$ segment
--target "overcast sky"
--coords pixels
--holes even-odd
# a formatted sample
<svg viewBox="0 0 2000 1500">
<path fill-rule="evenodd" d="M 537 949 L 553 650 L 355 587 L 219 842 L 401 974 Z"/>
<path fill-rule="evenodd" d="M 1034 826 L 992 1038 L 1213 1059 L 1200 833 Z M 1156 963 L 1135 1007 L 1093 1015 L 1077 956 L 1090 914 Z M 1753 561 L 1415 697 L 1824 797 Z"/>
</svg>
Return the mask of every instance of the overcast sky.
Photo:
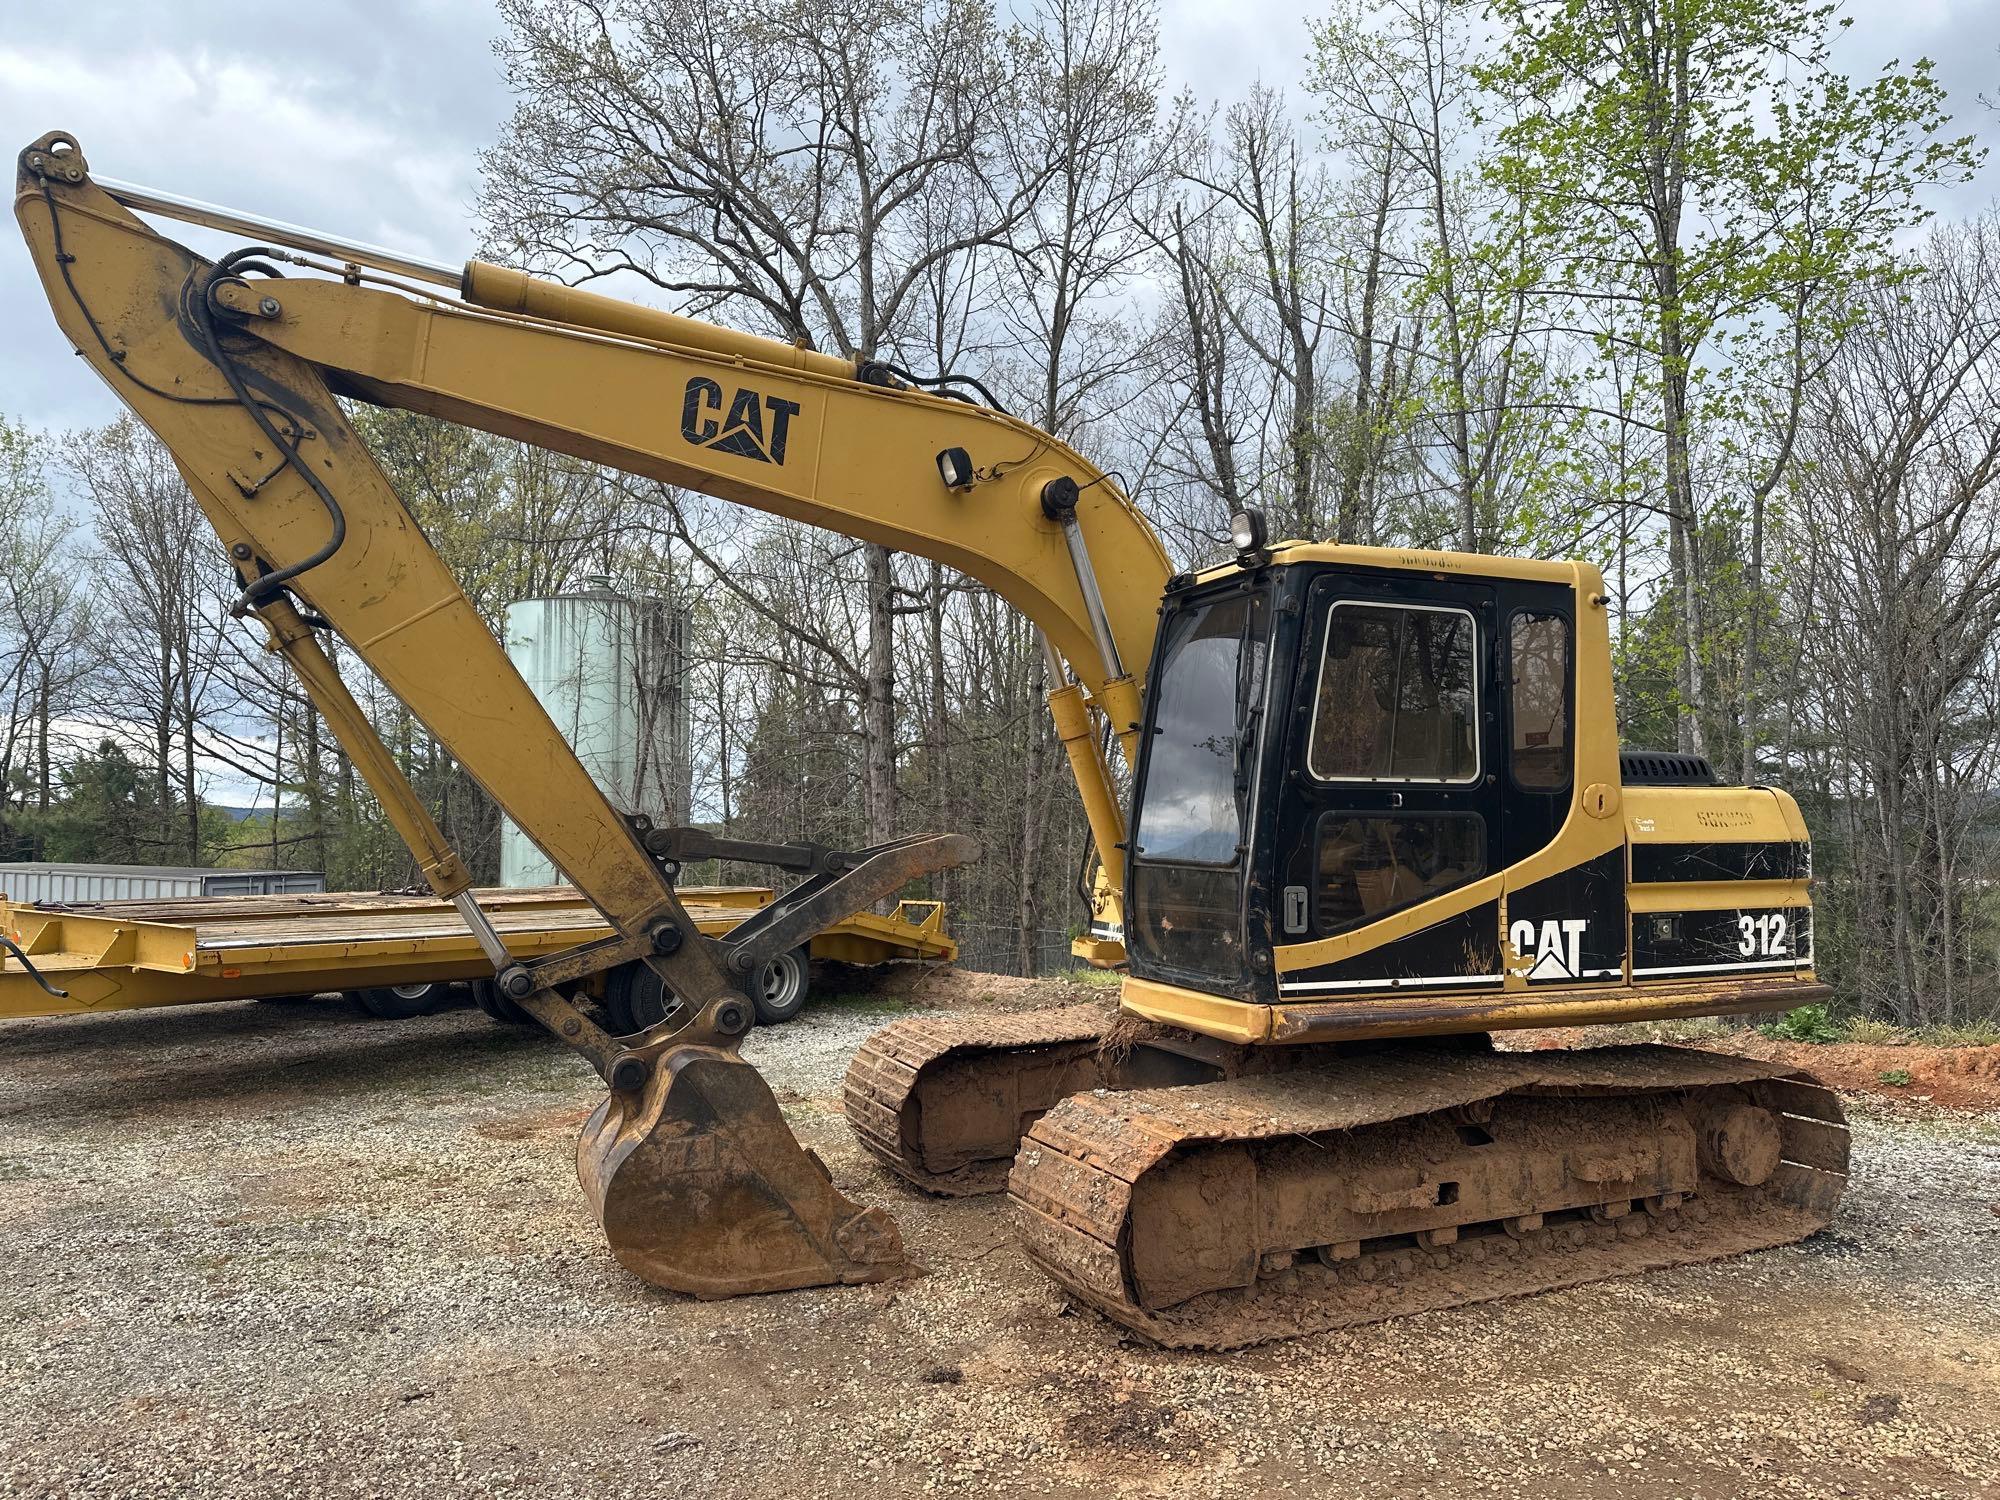
<svg viewBox="0 0 2000 1500">
<path fill-rule="evenodd" d="M 0 42 L 0 134 L 9 154 L 50 128 L 74 132 L 96 171 L 452 262 L 470 253 L 478 150 L 494 138 L 510 103 L 490 44 L 500 25 L 488 0 L 290 0 L 251 9 L 218 0 L 70 0 L 58 24 L 14 25 Z M 2000 5 L 1991 0 L 1849 0 L 1855 24 L 1839 42 L 1838 61 L 1852 73 L 1868 74 L 1893 57 L 1932 56 L 1964 127 L 2000 144 L 2000 118 L 1978 105 L 1975 95 L 2000 93 Z M 1296 91 L 1308 39 L 1300 7 L 1285 0 L 1162 0 L 1163 49 L 1170 85 L 1227 102 L 1258 79 Z M 59 428 L 108 420 L 118 405 L 61 341 L 16 233 L 0 232 L 0 412 L 37 426 Z M 2000 189 L 2000 167 L 1989 166 L 1981 182 L 1942 206 L 1956 213 L 1985 207 Z"/>
</svg>

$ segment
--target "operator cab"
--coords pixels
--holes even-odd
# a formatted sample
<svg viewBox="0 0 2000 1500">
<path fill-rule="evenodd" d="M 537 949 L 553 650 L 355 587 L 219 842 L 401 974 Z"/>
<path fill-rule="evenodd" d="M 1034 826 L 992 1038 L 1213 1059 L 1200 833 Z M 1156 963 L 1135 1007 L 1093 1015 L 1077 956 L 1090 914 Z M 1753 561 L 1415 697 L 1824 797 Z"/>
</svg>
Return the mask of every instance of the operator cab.
<svg viewBox="0 0 2000 1500">
<path fill-rule="evenodd" d="M 1285 544 L 1270 549 L 1248 528 L 1238 562 L 1171 583 L 1150 671 L 1129 854 L 1124 928 L 1131 973 L 1138 978 L 1255 1004 L 1400 987 L 1501 988 L 1499 897 L 1426 921 L 1412 918 L 1413 909 L 1526 859 L 1555 840 L 1575 800 L 1576 582 L 1565 566 L 1358 547 Z M 1546 895 L 1603 937 L 1575 956 L 1576 974 L 1615 972 L 1623 956 L 1623 875 L 1618 856 L 1592 858 Z M 1325 962 L 1278 974 L 1273 949 L 1350 936 Z"/>
</svg>

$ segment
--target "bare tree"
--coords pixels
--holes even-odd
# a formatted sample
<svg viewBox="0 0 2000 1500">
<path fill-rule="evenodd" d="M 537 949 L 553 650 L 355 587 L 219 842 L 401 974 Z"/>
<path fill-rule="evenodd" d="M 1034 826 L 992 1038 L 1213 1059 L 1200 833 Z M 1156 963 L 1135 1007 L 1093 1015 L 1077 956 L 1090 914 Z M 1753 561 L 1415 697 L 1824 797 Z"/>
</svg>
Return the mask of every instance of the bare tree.
<svg viewBox="0 0 2000 1500">
<path fill-rule="evenodd" d="M 1791 629 L 1802 653 L 1830 814 L 1844 824 L 1852 867 L 1842 895 L 1856 939 L 1841 952 L 1847 981 L 1904 1024 L 1958 1019 L 1966 1009 L 1969 852 L 2000 780 L 2000 358 L 2000 225 L 1990 218 L 1968 229 L 1937 233 L 1925 251 L 1930 273 L 1903 294 L 1879 289 L 1862 299 L 1863 326 L 1847 338 L 1806 401 L 1805 464 L 1797 485 L 1804 564 L 1792 593 Z M 1990 1003 L 1995 985 L 1989 961 L 1982 998 Z"/>
<path fill-rule="evenodd" d="M 1413 539 L 1429 544 L 1447 534 L 1464 551 L 1499 551 L 1539 541 L 1524 524 L 1554 488 L 1556 441 L 1573 423 L 1550 408 L 1548 335 L 1532 327 L 1525 287 L 1534 280 L 1520 197 L 1490 190 L 1474 170 L 1483 141 L 1474 116 L 1477 94 L 1467 68 L 1475 52 L 1472 16 L 1455 0 L 1388 0 L 1378 5 L 1344 4 L 1314 30 L 1313 89 L 1331 144 L 1362 168 L 1349 192 L 1357 199 L 1354 272 L 1362 287 L 1344 328 L 1355 349 L 1357 404 L 1346 469 L 1355 476 L 1392 468 L 1389 455 L 1366 448 L 1403 438 L 1411 445 L 1413 492 L 1405 524 Z M 1449 527 L 1427 517 L 1432 490 L 1449 499 Z M 1370 380 L 1375 362 L 1386 365 L 1380 380 Z"/>
<path fill-rule="evenodd" d="M 1003 50 L 989 11 L 976 0 L 874 0 L 862 5 L 793 0 L 751 14 L 647 0 L 598 7 L 556 0 L 506 0 L 507 37 L 499 44 L 517 104 L 502 141 L 486 158 L 485 211 L 495 236 L 582 280 L 623 272 L 640 277 L 699 311 L 720 310 L 779 335 L 863 359 L 893 359 L 911 341 L 927 275 L 942 262 L 1002 243 L 1042 184 L 992 169 L 1009 87 Z M 865 799 L 869 838 L 891 838 L 895 827 L 894 573 L 885 548 L 866 549 Z M 926 232 L 943 217 L 956 225 L 946 236 Z"/>
<path fill-rule="evenodd" d="M 1178 148 L 1178 120 L 1160 122 L 1157 17 L 1144 0 L 1040 0 L 1013 36 L 1020 105 L 1002 139 L 1013 181 L 1034 186 L 1003 262 L 1003 288 L 993 320 L 1020 368 L 1030 421 L 1080 446 L 1118 400 L 1139 356 L 1139 339 L 1118 304 L 1152 243 L 1141 227 L 1163 196 Z M 1024 734 L 1017 966 L 1032 973 L 1035 935 L 1042 927 L 1051 886 L 1045 856 L 1061 774 L 1045 711 L 1044 654 L 1019 620 L 1003 622 L 1026 668 L 1023 698 L 1013 705 Z"/>
<path fill-rule="evenodd" d="M 1281 94 L 1257 85 L 1246 99 L 1223 111 L 1219 145 L 1213 159 L 1191 165 L 1186 174 L 1209 195 L 1221 231 L 1212 248 L 1221 252 L 1200 268 L 1232 329 L 1269 375 L 1269 410 L 1275 427 L 1260 467 L 1278 483 L 1266 498 L 1282 502 L 1278 518 L 1284 532 L 1317 536 L 1326 529 L 1322 516 L 1328 465 L 1320 366 L 1332 312 L 1327 246 L 1330 184 L 1325 171 L 1302 151 Z M 1343 502 L 1353 499 L 1354 487 L 1343 490 Z"/>
<path fill-rule="evenodd" d="M 85 593 L 76 576 L 73 524 L 54 508 L 47 481 L 47 443 L 37 435 L 0 418 L 0 848 L 6 857 L 40 857 L 40 822 L 23 814 L 47 815 L 54 795 L 55 729 L 58 718 L 71 710 L 71 693 L 90 668 L 84 643 L 89 627 Z"/>
<path fill-rule="evenodd" d="M 221 550 L 200 511 L 165 447 L 128 415 L 101 429 L 68 436 L 60 460 L 90 501 L 99 553 L 95 560 L 98 634 L 94 681 L 100 686 L 88 715 L 108 734 L 133 741 L 145 752 L 163 821 L 156 837 L 162 858 L 199 864 L 207 853 L 202 824 L 202 742 L 206 723 L 228 712 L 225 652 L 226 602 L 236 592 Z"/>
<path fill-rule="evenodd" d="M 1157 450 L 1158 483 L 1151 488 L 1155 516 L 1184 558 L 1202 555 L 1228 515 L 1256 496 L 1260 478 L 1256 437 L 1261 425 L 1251 353 L 1235 331 L 1220 270 L 1227 262 L 1222 214 L 1214 201 L 1182 193 L 1168 206 L 1159 243 L 1165 258 L 1170 297 L 1148 342 L 1148 353 L 1159 375 L 1144 406 L 1147 424 L 1162 435 Z"/>
</svg>

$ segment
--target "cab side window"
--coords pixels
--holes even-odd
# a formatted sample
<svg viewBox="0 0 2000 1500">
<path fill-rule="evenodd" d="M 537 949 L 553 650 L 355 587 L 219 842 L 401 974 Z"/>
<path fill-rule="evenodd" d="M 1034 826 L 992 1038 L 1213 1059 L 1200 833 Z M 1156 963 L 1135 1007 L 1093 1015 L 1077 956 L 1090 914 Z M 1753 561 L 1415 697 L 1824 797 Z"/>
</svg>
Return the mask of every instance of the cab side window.
<svg viewBox="0 0 2000 1500">
<path fill-rule="evenodd" d="M 1552 612 L 1523 610 L 1512 615 L 1509 632 L 1509 705 L 1511 773 L 1517 786 L 1530 791 L 1559 791 L 1570 783 L 1573 746 L 1570 717 L 1571 629 L 1567 616 Z"/>
<path fill-rule="evenodd" d="M 1323 781 L 1468 783 L 1478 777 L 1475 624 L 1467 610 L 1342 601 L 1331 606 L 1307 761 L 1312 776 Z"/>
</svg>

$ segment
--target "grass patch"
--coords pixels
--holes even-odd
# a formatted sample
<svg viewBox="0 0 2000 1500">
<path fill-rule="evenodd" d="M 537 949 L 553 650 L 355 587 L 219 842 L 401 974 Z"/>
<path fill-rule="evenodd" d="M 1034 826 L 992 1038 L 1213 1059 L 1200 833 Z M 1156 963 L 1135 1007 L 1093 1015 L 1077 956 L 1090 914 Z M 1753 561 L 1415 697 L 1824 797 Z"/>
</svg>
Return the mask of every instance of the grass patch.
<svg viewBox="0 0 2000 1500">
<path fill-rule="evenodd" d="M 1821 1044 L 1835 1043 L 1846 1039 L 1843 1030 L 1830 1016 L 1825 1006 L 1816 1005 L 1799 1007 L 1774 1020 L 1757 1027 L 1760 1033 L 1769 1038 L 1800 1043 Z"/>
<path fill-rule="evenodd" d="M 1925 1045 L 1940 1047 L 1980 1047 L 2000 1045 L 2000 1019 L 1989 1018 L 1948 1026 L 1921 1027 L 1915 1034 L 1916 1040 Z"/>
<path fill-rule="evenodd" d="M 1867 1016 L 1836 1021 L 1824 1006 L 1803 1006 L 1757 1028 L 1761 1034 L 1774 1039 L 1813 1044 L 1847 1043 L 1883 1047 L 1918 1045 L 1941 1048 L 2000 1046 L 2000 1020 L 1987 1019 L 1948 1026 L 1932 1026 L 1914 1029 L 1904 1028 Z"/>
<path fill-rule="evenodd" d="M 1878 1075 L 1878 1081 L 1886 1085 L 1899 1088 L 1909 1086 L 1912 1081 L 1912 1073 L 1907 1069 L 1882 1070 Z"/>
<path fill-rule="evenodd" d="M 1857 1017 L 1849 1020 L 1843 1028 L 1845 1040 L 1856 1044 L 1875 1046 L 1907 1046 L 1912 1039 L 1909 1031 L 1884 1021 L 1869 1017 Z"/>
<path fill-rule="evenodd" d="M 1823 1029 L 1817 1015 L 1798 1022 L 1799 1029 L 1812 1034 L 1795 1035 L 1772 1028 L 1790 1025 L 1808 1011 L 1820 1013 L 1821 1007 L 1810 1007 L 1791 1013 L 1780 1021 L 1759 1029 L 1766 1034 L 1792 1040 L 1816 1042 L 1836 1041 L 1874 1047 L 1900 1047 L 1916 1045 L 1940 1048 L 1958 1048 L 2000 1045 L 2000 1022 L 1989 1019 L 1947 1026 L 1934 1026 L 1910 1029 L 1871 1017 L 1855 1017 L 1835 1024 L 1833 1036 L 1819 1034 Z"/>
<path fill-rule="evenodd" d="M 1124 977 L 1122 971 L 1085 966 L 1071 971 L 1065 977 L 1068 983 L 1083 987 L 1109 989 L 1119 987 Z"/>
<path fill-rule="evenodd" d="M 1655 1040 L 1671 1043 L 1690 1043 L 1695 1044 L 1724 1040 L 1735 1029 L 1718 1016 L 1701 1016 L 1685 1018 L 1673 1018 L 1641 1023 Z"/>
</svg>

